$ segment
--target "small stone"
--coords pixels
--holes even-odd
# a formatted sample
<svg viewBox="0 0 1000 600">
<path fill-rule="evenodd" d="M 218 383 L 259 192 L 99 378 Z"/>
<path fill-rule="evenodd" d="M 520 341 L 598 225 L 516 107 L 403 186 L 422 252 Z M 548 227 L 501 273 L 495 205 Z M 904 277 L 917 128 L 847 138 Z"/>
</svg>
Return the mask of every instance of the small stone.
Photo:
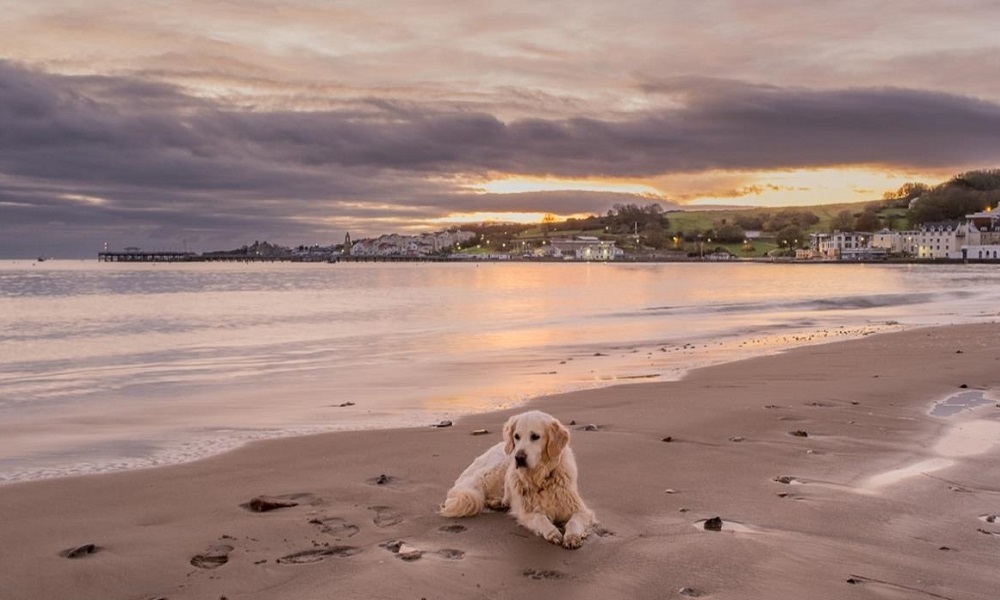
<svg viewBox="0 0 1000 600">
<path fill-rule="evenodd" d="M 348 407 L 353 406 L 356 404 L 355 403 L 351 401 L 347 401 L 347 402 L 342 403 L 338 406 L 341 407 Z"/>
<path fill-rule="evenodd" d="M 781 493 L 777 493 L 777 496 L 781 498 L 785 498 L 789 496 L 789 493 L 785 492 L 779 492 Z"/>
<path fill-rule="evenodd" d="M 450 427 L 453 425 L 452 421 L 448 420 L 444 420 L 432 426 L 438 428 L 445 428 Z"/>
<path fill-rule="evenodd" d="M 683 513 L 689 512 L 690 509 L 685 507 L 682 507 L 678 509 L 678 512 Z"/>
<path fill-rule="evenodd" d="M 667 436 L 661 439 L 663 440 L 661 441 L 669 443 L 673 441 L 673 437 L 671 436 Z"/>
<path fill-rule="evenodd" d="M 400 558 L 405 561 L 414 561 L 422 557 L 423 552 L 420 550 L 403 543 L 398 549 L 397 553 Z"/>
<path fill-rule="evenodd" d="M 577 424 L 575 420 L 571 420 L 569 424 L 571 426 L 575 426 Z"/>
<path fill-rule="evenodd" d="M 774 481 L 779 483 L 786 484 L 790 484 L 797 481 L 796 477 L 790 476 L 779 476 L 774 478 Z"/>
<path fill-rule="evenodd" d="M 729 438 L 729 441 L 737 443 L 745 441 L 745 437 L 743 436 L 733 436 Z"/>
<path fill-rule="evenodd" d="M 374 481 L 376 485 L 384 485 L 389 483 L 391 479 L 388 475 L 384 474 L 380 474 Z"/>
<path fill-rule="evenodd" d="M 995 515 L 990 515 L 985 518 L 985 521 L 989 523 L 993 523 L 997 522 L 999 516 Z"/>
<path fill-rule="evenodd" d="M 789 432 L 789 434 L 790 435 L 797 437 L 807 437 L 810 435 L 804 430 L 796 430 Z"/>
<path fill-rule="evenodd" d="M 861 404 L 858 401 L 851 401 L 851 404 L 855 406 Z"/>
<path fill-rule="evenodd" d="M 477 436 L 480 435 L 485 435 L 489 433 L 490 432 L 486 429 L 477 429 L 473 431 L 472 431 L 471 435 Z"/>
<path fill-rule="evenodd" d="M 674 494 L 677 492 L 673 489 L 671 488 L 667 488 L 664 493 L 669 494 Z"/>
<path fill-rule="evenodd" d="M 961 389 L 966 389 L 969 387 L 968 384 L 963 383 L 958 386 Z"/>
<path fill-rule="evenodd" d="M 953 549 L 948 546 L 942 546 L 938 548 L 940 549 L 938 550 L 945 551 L 949 551 Z"/>
<path fill-rule="evenodd" d="M 690 597 L 700 597 L 701 593 L 695 589 L 690 587 L 683 587 L 678 590 L 678 594 L 683 596 Z"/>
<path fill-rule="evenodd" d="M 401 547 L 405 543 L 401 540 L 393 540 L 385 542 L 378 545 L 394 553 L 398 553 Z"/>
<path fill-rule="evenodd" d="M 846 579 L 847 583 L 854 585 L 860 585 L 866 582 L 862 579 L 858 578 L 851 577 L 853 578 Z"/>
<path fill-rule="evenodd" d="M 706 531 L 721 531 L 723 524 L 722 518 L 717 516 L 712 518 L 705 520 L 703 526 Z"/>
<path fill-rule="evenodd" d="M 579 430 L 586 431 L 597 431 L 599 430 L 599 426 L 595 424 L 589 424 L 579 428 Z"/>
<path fill-rule="evenodd" d="M 815 451 L 812 449 L 807 449 L 806 453 L 809 454 L 815 454 Z"/>
<path fill-rule="evenodd" d="M 965 352 L 962 350 L 958 350 L 957 349 L 956 354 L 962 354 Z"/>
<path fill-rule="evenodd" d="M 98 548 L 95 544 L 89 543 L 64 550 L 59 553 L 61 557 L 73 559 L 80 558 L 97 552 Z"/>
</svg>

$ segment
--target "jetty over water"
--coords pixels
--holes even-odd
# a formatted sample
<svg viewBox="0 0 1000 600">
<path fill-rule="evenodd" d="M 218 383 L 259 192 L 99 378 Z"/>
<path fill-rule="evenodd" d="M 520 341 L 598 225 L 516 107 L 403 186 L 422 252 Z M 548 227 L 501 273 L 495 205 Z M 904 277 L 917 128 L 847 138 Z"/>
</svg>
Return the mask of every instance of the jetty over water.
<svg viewBox="0 0 1000 600">
<path fill-rule="evenodd" d="M 150 251 L 126 251 L 122 252 L 98 252 L 98 261 L 103 262 L 197 262 L 320 262 L 315 259 L 296 256 L 261 255 L 234 253 L 218 253 L 200 254 L 189 252 Z"/>
<path fill-rule="evenodd" d="M 149 251 L 131 251 L 114 252 L 108 251 L 98 253 L 98 261 L 103 262 L 170 262 L 187 261 L 196 259 L 197 255 L 193 252 Z"/>
</svg>

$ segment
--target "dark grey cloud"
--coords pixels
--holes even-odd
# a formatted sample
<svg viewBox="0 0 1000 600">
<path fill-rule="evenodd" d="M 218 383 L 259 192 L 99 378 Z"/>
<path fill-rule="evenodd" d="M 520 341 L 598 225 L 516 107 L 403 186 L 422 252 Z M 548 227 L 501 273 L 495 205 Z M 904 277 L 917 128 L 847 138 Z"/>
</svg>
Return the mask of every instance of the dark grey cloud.
<svg viewBox="0 0 1000 600">
<path fill-rule="evenodd" d="M 362 227 L 366 219 L 420 221 L 460 210 L 601 212 L 615 202 L 651 200 L 627 195 L 564 193 L 523 195 L 471 194 L 453 182 L 458 178 L 492 173 L 568 177 L 645 177 L 712 170 L 747 170 L 870 164 L 904 168 L 947 168 L 1000 162 L 1000 105 L 963 96 L 900 88 L 823 90 L 751 85 L 734 81 L 688 78 L 646 82 L 642 91 L 658 108 L 606 118 L 525 118 L 507 121 L 485 112 L 443 110 L 386 99 L 365 99 L 365 110 L 312 112 L 244 110 L 188 95 L 178 87 L 124 77 L 74 77 L 48 74 L 0 61 L 0 256 L 39 253 L 40 237 L 87 256 L 107 238 L 140 245 L 144 236 L 175 243 L 197 237 L 208 248 L 263 238 L 288 244 L 338 238 L 340 222 Z"/>
</svg>

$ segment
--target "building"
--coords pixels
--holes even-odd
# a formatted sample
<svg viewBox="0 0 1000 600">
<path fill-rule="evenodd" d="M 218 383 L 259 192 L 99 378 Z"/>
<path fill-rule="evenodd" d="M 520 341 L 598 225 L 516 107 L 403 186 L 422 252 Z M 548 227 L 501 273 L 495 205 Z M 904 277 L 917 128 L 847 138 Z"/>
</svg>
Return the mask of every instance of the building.
<svg viewBox="0 0 1000 600">
<path fill-rule="evenodd" d="M 887 249 L 873 245 L 873 234 L 868 232 L 849 232 L 835 231 L 831 233 L 820 233 L 812 235 L 812 246 L 819 258 L 830 260 L 869 260 L 884 259 L 888 254 Z"/>
<path fill-rule="evenodd" d="M 968 224 L 957 221 L 943 221 L 945 222 L 926 223 L 911 234 L 913 239 L 911 254 L 919 258 L 932 259 L 939 259 L 958 258 L 961 253 L 961 247 L 965 242 Z"/>
<path fill-rule="evenodd" d="M 588 261 L 611 261 L 621 256 L 625 253 L 616 246 L 614 241 L 602 240 L 592 236 L 578 236 L 571 238 L 552 239 L 551 244 L 554 257 L 572 260 L 572 259 Z"/>
<path fill-rule="evenodd" d="M 1000 214 L 991 210 L 967 215 L 966 219 L 967 229 L 965 243 L 960 246 L 957 258 L 969 260 L 1000 260 Z"/>
</svg>

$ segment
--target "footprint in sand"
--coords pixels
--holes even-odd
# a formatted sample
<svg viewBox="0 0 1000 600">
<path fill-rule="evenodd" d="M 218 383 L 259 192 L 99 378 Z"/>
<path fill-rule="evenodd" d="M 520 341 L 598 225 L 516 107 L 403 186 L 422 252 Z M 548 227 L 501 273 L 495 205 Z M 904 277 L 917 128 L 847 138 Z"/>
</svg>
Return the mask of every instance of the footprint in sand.
<svg viewBox="0 0 1000 600">
<path fill-rule="evenodd" d="M 290 493 L 276 496 L 264 495 L 256 496 L 249 501 L 240 505 L 240 507 L 253 512 L 267 512 L 283 508 L 287 508 L 297 506 L 301 504 L 308 504 L 314 506 L 318 505 L 322 503 L 322 499 L 311 493 Z"/>
<path fill-rule="evenodd" d="M 596 526 L 591 532 L 598 537 L 612 537 L 617 534 L 613 531 L 608 529 L 601 526 Z"/>
<path fill-rule="evenodd" d="M 59 555 L 65 558 L 75 559 L 96 553 L 100 548 L 94 544 L 89 543 L 66 549 L 60 552 Z"/>
<path fill-rule="evenodd" d="M 302 564 L 313 563 L 321 561 L 331 557 L 347 557 L 355 555 L 361 552 L 360 548 L 349 546 L 331 546 L 297 552 L 277 559 L 278 564 Z"/>
<path fill-rule="evenodd" d="M 800 485 L 805 483 L 805 481 L 799 478 L 792 476 L 780 476 L 773 478 L 775 482 L 788 485 Z"/>
<path fill-rule="evenodd" d="M 456 549 L 443 549 L 436 552 L 437 555 L 449 560 L 460 560 L 464 559 L 466 553 L 464 551 Z"/>
<path fill-rule="evenodd" d="M 403 516 L 390 507 L 384 506 L 373 506 L 369 508 L 375 512 L 374 523 L 377 527 L 382 528 L 393 526 L 403 522 Z"/>
<path fill-rule="evenodd" d="M 204 553 L 198 554 L 191 558 L 190 565 L 203 569 L 212 569 L 217 568 L 227 563 L 229 554 L 234 549 L 233 546 L 224 544 L 209 547 Z"/>
<path fill-rule="evenodd" d="M 533 580 L 558 580 L 566 578 L 566 574 L 555 570 L 542 570 L 529 568 L 522 572 L 523 576 Z"/>
<path fill-rule="evenodd" d="M 439 527 L 439 531 L 450 533 L 460 533 L 466 531 L 466 527 L 464 525 L 456 524 L 446 525 Z"/>
<path fill-rule="evenodd" d="M 323 533 L 330 534 L 336 536 L 352 537 L 359 532 L 359 528 L 340 517 L 317 517 L 309 520 L 309 524 L 317 525 Z"/>
</svg>

